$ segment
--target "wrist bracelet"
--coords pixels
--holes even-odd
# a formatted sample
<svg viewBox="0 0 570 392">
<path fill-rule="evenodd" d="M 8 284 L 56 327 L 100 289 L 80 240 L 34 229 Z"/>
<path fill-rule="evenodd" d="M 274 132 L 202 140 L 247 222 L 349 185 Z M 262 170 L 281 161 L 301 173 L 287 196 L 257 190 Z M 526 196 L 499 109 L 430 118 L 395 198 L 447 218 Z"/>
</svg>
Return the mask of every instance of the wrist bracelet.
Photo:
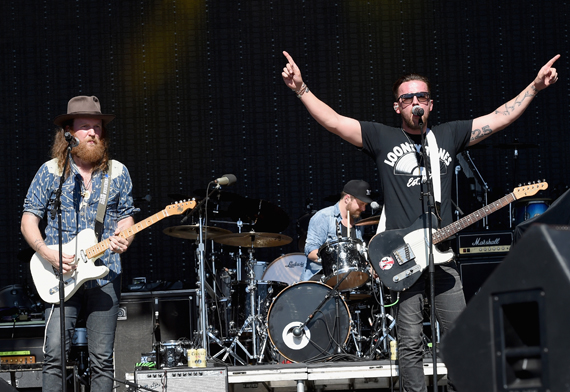
<svg viewBox="0 0 570 392">
<path fill-rule="evenodd" d="M 297 98 L 299 98 L 300 99 L 303 94 L 310 91 L 307 85 L 303 82 L 303 83 L 300 89 L 297 91 L 294 90 L 296 94 Z"/>
</svg>

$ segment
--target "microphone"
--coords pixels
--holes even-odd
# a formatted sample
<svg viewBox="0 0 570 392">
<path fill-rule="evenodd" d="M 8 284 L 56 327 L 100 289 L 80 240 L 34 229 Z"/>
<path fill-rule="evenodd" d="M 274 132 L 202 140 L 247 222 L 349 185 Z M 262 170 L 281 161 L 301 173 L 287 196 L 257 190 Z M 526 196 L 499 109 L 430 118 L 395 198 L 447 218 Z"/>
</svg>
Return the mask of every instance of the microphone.
<svg viewBox="0 0 570 392">
<path fill-rule="evenodd" d="M 213 181 L 219 185 L 229 185 L 227 186 L 234 184 L 237 180 L 236 176 L 232 174 L 224 174 L 222 177 L 218 178 L 215 180 Z"/>
<path fill-rule="evenodd" d="M 418 105 L 417 105 L 412 108 L 412 114 L 416 116 L 423 116 L 425 110 Z"/>
<path fill-rule="evenodd" d="M 65 139 L 69 144 L 71 147 L 72 148 L 73 148 L 79 145 L 79 143 L 80 143 L 78 138 L 73 136 L 68 132 L 66 132 L 64 133 Z"/>
<path fill-rule="evenodd" d="M 375 202 L 377 201 L 372 201 L 370 204 L 371 209 L 374 210 L 378 210 L 380 207 L 379 203 Z"/>
</svg>

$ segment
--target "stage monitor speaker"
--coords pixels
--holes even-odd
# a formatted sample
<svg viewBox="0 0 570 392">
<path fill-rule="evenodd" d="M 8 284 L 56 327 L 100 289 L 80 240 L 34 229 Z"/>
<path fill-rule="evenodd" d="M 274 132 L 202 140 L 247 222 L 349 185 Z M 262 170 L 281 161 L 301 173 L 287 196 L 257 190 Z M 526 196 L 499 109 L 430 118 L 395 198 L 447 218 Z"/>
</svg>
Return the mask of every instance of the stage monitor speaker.
<svg viewBox="0 0 570 392">
<path fill-rule="evenodd" d="M 501 257 L 474 257 L 466 258 L 458 257 L 458 262 L 463 289 L 466 301 L 469 302 L 474 295 L 477 295 L 483 284 L 503 259 L 502 255 Z"/>
<path fill-rule="evenodd" d="M 440 353 L 447 367 L 450 379 L 461 392 L 544 391 L 570 391 L 570 338 L 568 331 L 570 324 L 567 296 L 570 291 L 570 231 L 550 228 L 543 225 L 537 225 L 528 231 L 494 271 L 443 338 L 440 347 Z"/>
<path fill-rule="evenodd" d="M 142 387 L 148 388 L 152 390 L 168 392 L 185 392 L 189 391 L 220 392 L 224 392 L 228 391 L 227 368 L 174 368 L 165 370 L 148 370 L 135 372 L 135 383 Z"/>
<path fill-rule="evenodd" d="M 191 339 L 196 325 L 196 290 L 174 290 L 170 291 L 127 293 L 122 294 L 117 326 L 114 355 L 115 359 L 115 377 L 122 382 L 127 378 L 125 373 L 133 373 L 135 369 L 135 364 L 141 362 L 141 354 L 153 351 L 153 343 L 162 342 L 184 338 Z M 118 391 L 125 391 L 124 385 L 119 383 Z"/>
</svg>

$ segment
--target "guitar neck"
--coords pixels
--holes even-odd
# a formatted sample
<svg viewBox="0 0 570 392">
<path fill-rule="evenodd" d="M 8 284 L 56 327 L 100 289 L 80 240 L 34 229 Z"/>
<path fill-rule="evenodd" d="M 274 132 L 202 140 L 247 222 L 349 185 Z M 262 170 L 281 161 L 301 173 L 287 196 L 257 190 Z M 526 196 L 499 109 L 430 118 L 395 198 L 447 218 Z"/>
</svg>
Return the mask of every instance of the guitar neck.
<svg viewBox="0 0 570 392">
<path fill-rule="evenodd" d="M 460 231 L 477 222 L 485 217 L 509 204 L 517 199 L 513 193 L 510 193 L 498 200 L 486 206 L 439 230 L 433 233 L 433 243 L 436 244 L 441 242 Z"/>
<path fill-rule="evenodd" d="M 165 209 L 143 220 L 120 232 L 118 235 L 124 238 L 130 237 L 145 229 L 168 216 L 167 210 Z M 110 242 L 109 239 L 106 239 L 87 249 L 86 253 L 89 259 L 100 257 L 110 246 Z"/>
</svg>

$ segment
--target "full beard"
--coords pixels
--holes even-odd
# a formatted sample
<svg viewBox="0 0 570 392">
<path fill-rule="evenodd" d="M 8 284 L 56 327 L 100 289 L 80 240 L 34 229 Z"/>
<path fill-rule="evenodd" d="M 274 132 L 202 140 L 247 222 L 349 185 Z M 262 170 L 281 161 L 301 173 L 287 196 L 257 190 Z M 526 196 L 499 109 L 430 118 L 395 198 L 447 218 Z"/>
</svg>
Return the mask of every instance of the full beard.
<svg viewBox="0 0 570 392">
<path fill-rule="evenodd" d="M 96 164 L 100 163 L 104 156 L 106 146 L 104 141 L 97 141 L 96 139 L 95 144 L 91 145 L 87 144 L 87 141 L 83 141 L 76 147 L 72 151 L 72 155 L 80 159 L 85 162 L 92 164 Z"/>
</svg>

